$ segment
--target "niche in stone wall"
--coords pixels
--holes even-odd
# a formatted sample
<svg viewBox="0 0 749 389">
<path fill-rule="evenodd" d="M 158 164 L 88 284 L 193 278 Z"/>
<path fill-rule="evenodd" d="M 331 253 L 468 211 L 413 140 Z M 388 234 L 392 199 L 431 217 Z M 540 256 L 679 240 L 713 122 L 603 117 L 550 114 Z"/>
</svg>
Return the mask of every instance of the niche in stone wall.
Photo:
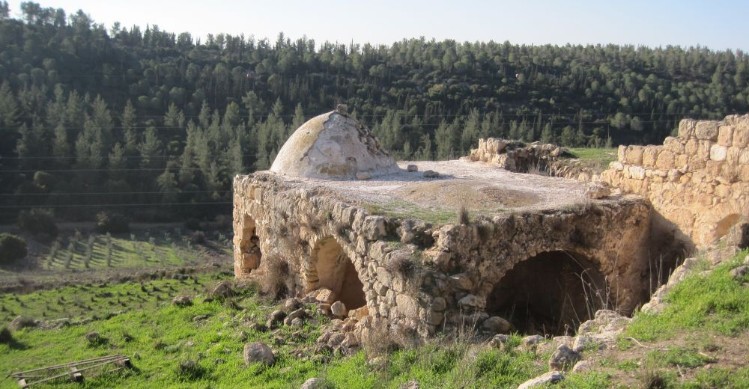
<svg viewBox="0 0 749 389">
<path fill-rule="evenodd" d="M 551 251 L 541 253 L 517 264 L 496 284 L 487 299 L 486 309 L 488 314 L 500 316 L 510 321 L 519 332 L 527 334 L 557 335 L 572 334 L 576 331 L 580 323 L 591 318 L 597 310 L 608 306 L 613 297 L 608 295 L 604 276 L 593 262 L 564 251 Z"/>
<path fill-rule="evenodd" d="M 240 269 L 242 273 L 246 274 L 259 267 L 261 261 L 262 255 L 259 245 L 259 238 L 256 233 L 256 221 L 248 215 L 244 214 L 242 221 L 242 228 L 239 242 L 239 246 L 241 253 L 241 260 Z"/>
<path fill-rule="evenodd" d="M 313 289 L 322 287 L 329 289 L 335 293 L 337 300 L 341 301 L 349 310 L 364 306 L 366 302 L 362 283 L 352 262 L 345 253 L 341 245 L 332 236 L 319 241 L 313 249 L 312 254 L 312 267 L 306 276 L 308 284 L 306 289 Z"/>
</svg>

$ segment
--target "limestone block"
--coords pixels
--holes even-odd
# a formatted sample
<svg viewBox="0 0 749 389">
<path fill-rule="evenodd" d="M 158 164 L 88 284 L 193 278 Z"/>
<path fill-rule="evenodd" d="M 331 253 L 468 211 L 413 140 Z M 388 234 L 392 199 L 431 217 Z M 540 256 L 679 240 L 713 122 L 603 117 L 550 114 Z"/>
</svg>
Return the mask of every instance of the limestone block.
<svg viewBox="0 0 749 389">
<path fill-rule="evenodd" d="M 686 141 L 685 145 L 684 152 L 689 155 L 693 155 L 697 154 L 698 149 L 699 145 L 699 141 L 694 138 L 692 138 Z"/>
<path fill-rule="evenodd" d="M 674 153 L 668 150 L 662 150 L 658 155 L 655 166 L 659 169 L 664 170 L 668 170 L 674 168 Z"/>
<path fill-rule="evenodd" d="M 740 147 L 745 147 L 749 146 L 749 115 L 744 115 L 735 125 L 734 129 L 732 142 L 733 146 Z"/>
<path fill-rule="evenodd" d="M 674 163 L 676 167 L 680 169 L 685 168 L 688 164 L 689 158 L 687 154 L 680 154 L 676 156 Z"/>
<path fill-rule="evenodd" d="M 727 149 L 725 146 L 721 146 L 721 145 L 716 144 L 711 146 L 710 151 L 710 159 L 713 161 L 723 161 L 726 159 L 727 155 Z"/>
<path fill-rule="evenodd" d="M 695 134 L 697 138 L 701 140 L 716 141 L 718 136 L 718 122 L 714 121 L 699 121 L 696 125 L 695 130 Z"/>
<path fill-rule="evenodd" d="M 749 165 L 740 165 L 738 169 L 738 180 L 744 182 L 749 182 Z"/>
<path fill-rule="evenodd" d="M 642 165 L 645 167 L 654 167 L 660 148 L 656 146 L 646 146 L 644 149 L 642 159 Z"/>
<path fill-rule="evenodd" d="M 732 146 L 732 141 L 734 129 L 732 126 L 724 125 L 719 127 L 717 142 L 719 145 L 728 147 Z"/>
<path fill-rule="evenodd" d="M 381 237 L 386 235 L 386 227 L 385 218 L 382 216 L 367 216 L 364 220 L 362 227 L 362 232 L 367 239 L 372 240 L 376 240 Z"/>
<path fill-rule="evenodd" d="M 642 165 L 643 147 L 641 146 L 628 146 L 625 155 L 627 164 L 638 165 Z"/>
<path fill-rule="evenodd" d="M 700 157 L 696 155 L 692 155 L 689 159 L 689 170 L 692 171 L 696 171 L 704 169 L 706 164 L 705 160 Z"/>
<path fill-rule="evenodd" d="M 620 145 L 618 148 L 618 155 L 617 160 L 622 163 L 626 163 L 625 155 L 626 153 L 627 146 L 623 145 Z"/>
<path fill-rule="evenodd" d="M 450 280 L 453 285 L 458 289 L 465 291 L 470 291 L 473 287 L 473 283 L 471 279 L 468 275 L 464 273 L 460 273 L 452 276 L 450 276 Z"/>
<path fill-rule="evenodd" d="M 716 195 L 723 198 L 728 198 L 731 192 L 731 187 L 730 185 L 720 184 L 722 185 L 717 185 L 715 188 L 715 195 Z"/>
<path fill-rule="evenodd" d="M 749 164 L 749 149 L 744 149 L 746 150 L 741 151 L 738 158 L 738 163 L 744 165 L 745 165 Z"/>
<path fill-rule="evenodd" d="M 477 309 L 482 309 L 485 305 L 485 300 L 479 297 L 474 295 L 468 294 L 459 300 L 458 303 L 459 307 L 466 309 L 476 308 Z"/>
<path fill-rule="evenodd" d="M 677 138 L 669 136 L 664 141 L 664 148 L 674 153 L 675 154 L 679 154 L 684 152 L 684 144 Z"/>
<path fill-rule="evenodd" d="M 411 318 L 418 318 L 418 305 L 416 301 L 413 297 L 403 294 L 398 294 L 396 297 L 396 303 L 397 309 L 400 313 L 406 317 Z"/>
<path fill-rule="evenodd" d="M 643 180 L 645 177 L 645 170 L 643 167 L 637 166 L 629 166 L 628 169 L 628 174 L 630 178 L 638 180 Z"/>
<path fill-rule="evenodd" d="M 729 163 L 722 163 L 720 174 L 718 178 L 719 180 L 723 179 L 727 182 L 734 182 L 738 181 L 738 175 L 739 171 L 738 167 L 741 165 L 737 165 Z"/>
<path fill-rule="evenodd" d="M 431 311 L 427 311 L 426 322 L 431 325 L 436 325 L 434 326 L 441 324 L 444 318 L 444 314 L 443 312 Z"/>
<path fill-rule="evenodd" d="M 609 165 L 609 169 L 612 169 L 617 171 L 621 171 L 624 169 L 624 165 L 620 162 L 616 161 L 612 161 Z"/>
<path fill-rule="evenodd" d="M 706 161 L 710 159 L 710 150 L 713 143 L 709 141 L 704 140 L 700 140 L 699 142 L 699 146 L 697 152 L 697 156 Z"/>
<path fill-rule="evenodd" d="M 692 119 L 684 119 L 680 121 L 678 129 L 678 136 L 683 139 L 688 139 L 694 136 L 695 127 L 697 122 Z"/>
<path fill-rule="evenodd" d="M 742 149 L 741 149 L 737 147 L 728 147 L 727 149 L 727 153 L 726 162 L 730 163 L 731 164 L 738 165 Z"/>
<path fill-rule="evenodd" d="M 377 280 L 385 286 L 390 287 L 391 287 L 392 283 L 392 275 L 383 267 L 377 267 L 376 272 L 377 276 Z"/>
<path fill-rule="evenodd" d="M 446 309 L 447 305 L 446 300 L 442 297 L 437 297 L 432 300 L 431 306 L 430 304 L 430 309 L 434 311 L 443 311 Z"/>
</svg>

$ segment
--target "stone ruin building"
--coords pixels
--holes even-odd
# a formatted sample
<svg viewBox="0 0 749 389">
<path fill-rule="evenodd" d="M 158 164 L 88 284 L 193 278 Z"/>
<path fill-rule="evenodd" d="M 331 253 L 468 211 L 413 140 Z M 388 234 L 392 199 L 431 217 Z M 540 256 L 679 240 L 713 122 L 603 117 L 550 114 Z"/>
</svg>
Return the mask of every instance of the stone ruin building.
<svg viewBox="0 0 749 389">
<path fill-rule="evenodd" d="M 526 149 L 510 150 L 504 140 L 483 140 L 470 157 L 453 161 L 396 163 L 366 128 L 340 110 L 320 115 L 303 124 L 286 142 L 269 171 L 237 176 L 234 182 L 234 262 L 236 278 L 255 278 L 265 288 L 318 300 L 326 310 L 335 301 L 341 301 L 357 329 L 377 320 L 427 337 L 444 330 L 467 324 L 492 328 L 510 325 L 522 333 L 563 334 L 572 332 L 599 308 L 611 308 L 627 315 L 649 298 L 656 266 L 671 266 L 689 250 L 706 245 L 744 225 L 749 215 L 749 116 L 730 116 L 721 122 L 684 120 L 679 127 L 679 137 L 668 137 L 662 146 L 621 146 L 617 162 L 590 183 L 544 175 L 516 173 L 510 170 L 558 157 L 563 151 L 553 146 L 532 145 Z"/>
</svg>

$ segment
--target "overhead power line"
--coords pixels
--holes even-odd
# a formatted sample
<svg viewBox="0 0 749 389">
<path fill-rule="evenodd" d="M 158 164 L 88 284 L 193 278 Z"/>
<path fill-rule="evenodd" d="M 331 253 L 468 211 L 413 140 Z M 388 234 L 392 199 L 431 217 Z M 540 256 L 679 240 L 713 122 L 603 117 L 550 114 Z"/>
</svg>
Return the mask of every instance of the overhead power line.
<svg viewBox="0 0 749 389">
<path fill-rule="evenodd" d="M 44 204 L 26 205 L 0 205 L 0 209 L 15 209 L 38 208 L 85 208 L 108 207 L 152 207 L 175 206 L 188 206 L 211 205 L 230 205 L 234 202 L 197 202 L 193 203 L 187 202 L 175 202 L 171 203 L 124 203 L 102 204 L 60 204 L 48 205 Z"/>
</svg>

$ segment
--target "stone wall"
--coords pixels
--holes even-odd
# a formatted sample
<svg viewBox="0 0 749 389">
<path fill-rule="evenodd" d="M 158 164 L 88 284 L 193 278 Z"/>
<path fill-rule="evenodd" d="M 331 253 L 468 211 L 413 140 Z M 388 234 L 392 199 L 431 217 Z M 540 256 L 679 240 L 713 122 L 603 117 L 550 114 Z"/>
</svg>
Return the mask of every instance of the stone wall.
<svg viewBox="0 0 749 389">
<path fill-rule="evenodd" d="M 595 171 L 588 167 L 584 166 L 562 147 L 552 144 L 544 144 L 537 142 L 526 144 L 522 142 L 495 138 L 479 139 L 478 147 L 470 151 L 469 155 L 465 158 L 471 161 L 490 163 L 509 171 L 525 173 L 542 173 L 556 177 L 569 178 L 587 182 L 597 180 L 599 171 Z"/>
<path fill-rule="evenodd" d="M 449 224 L 436 226 L 417 220 L 395 218 L 372 214 L 363 207 L 349 204 L 325 188 L 295 185 L 271 173 L 256 173 L 249 176 L 236 176 L 234 183 L 234 228 L 235 272 L 238 278 L 253 277 L 262 283 L 282 274 L 290 278 L 284 283 L 291 295 L 303 295 L 322 287 L 333 289 L 337 300 L 357 301 L 356 287 L 365 298 L 357 316 L 385 319 L 390 326 L 410 329 L 425 337 L 441 329 L 468 323 L 480 324 L 496 313 L 489 309 L 503 277 L 518 264 L 533 258 L 553 256 L 573 267 L 579 262 L 587 265 L 578 275 L 581 279 L 587 271 L 596 272 L 605 283 L 594 291 L 599 299 L 627 313 L 647 297 L 650 206 L 638 197 L 627 197 L 598 200 L 554 210 L 508 213 L 501 216 L 479 218 L 467 224 Z M 577 312 L 581 321 L 593 315 Z M 573 275 L 572 283 L 579 284 Z"/>
<path fill-rule="evenodd" d="M 600 175 L 603 181 L 626 192 L 642 195 L 650 200 L 655 211 L 667 221 L 673 224 L 677 234 L 699 247 L 711 244 L 726 234 L 733 226 L 749 217 L 749 115 L 740 116 L 732 115 L 721 121 L 698 121 L 687 119 L 680 121 L 678 136 L 666 138 L 662 146 L 619 146 L 618 161 L 612 162 L 608 170 Z"/>
<path fill-rule="evenodd" d="M 529 145 L 522 142 L 495 138 L 490 138 L 486 139 L 479 139 L 479 143 L 477 148 L 471 150 L 467 158 L 472 161 L 479 161 L 494 164 L 509 171 L 522 172 L 526 172 L 534 170 L 546 170 L 549 163 L 562 155 L 563 149 L 557 145 L 535 142 Z"/>
</svg>

